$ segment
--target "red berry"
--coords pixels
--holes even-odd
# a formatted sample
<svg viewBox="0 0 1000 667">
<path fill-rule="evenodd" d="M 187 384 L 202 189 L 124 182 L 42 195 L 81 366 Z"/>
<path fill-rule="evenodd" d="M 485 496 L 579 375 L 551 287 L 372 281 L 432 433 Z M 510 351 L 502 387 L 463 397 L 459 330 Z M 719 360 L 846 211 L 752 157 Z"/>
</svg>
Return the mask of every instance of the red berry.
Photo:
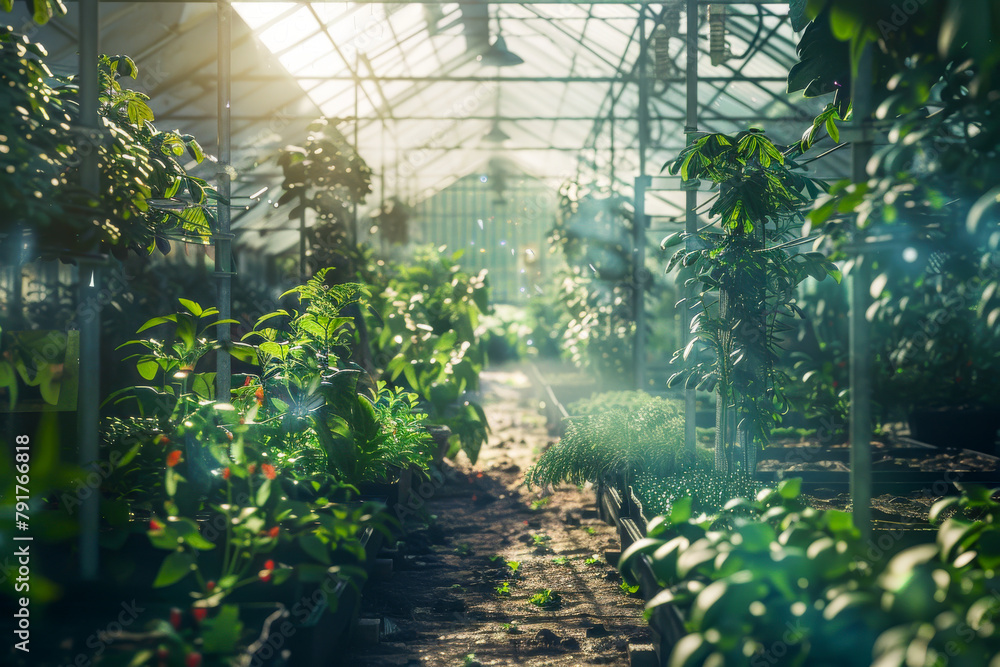
<svg viewBox="0 0 1000 667">
<path fill-rule="evenodd" d="M 251 475 L 255 473 L 256 469 L 256 464 L 252 463 L 247 466 L 247 473 Z"/>
<path fill-rule="evenodd" d="M 224 480 L 228 480 L 230 478 L 231 472 L 230 468 L 228 466 L 223 469 L 222 476 Z"/>
<path fill-rule="evenodd" d="M 245 378 L 244 387 L 245 387 L 250 385 L 252 380 L 250 375 Z"/>
<path fill-rule="evenodd" d="M 166 463 L 168 467 L 173 467 L 177 465 L 181 460 L 182 454 L 180 450 L 174 450 L 168 455 Z"/>
<path fill-rule="evenodd" d="M 150 519 L 149 526 L 150 530 L 154 531 L 158 531 L 164 528 L 163 524 L 154 519 Z"/>
<path fill-rule="evenodd" d="M 266 463 L 261 465 L 261 469 L 266 478 L 273 481 L 276 477 L 276 469 L 272 464 Z"/>
<path fill-rule="evenodd" d="M 208 611 L 205 607 L 193 607 L 192 610 L 192 615 L 197 622 L 200 623 L 207 617 Z"/>
<path fill-rule="evenodd" d="M 268 533 L 271 538 L 277 538 L 279 533 L 279 526 L 275 526 L 270 529 L 269 533 Z"/>
<path fill-rule="evenodd" d="M 200 653 L 196 652 L 192 652 L 187 655 L 185 662 L 186 667 L 200 667 L 202 661 L 202 657 Z"/>
<path fill-rule="evenodd" d="M 181 610 L 177 608 L 173 608 L 170 610 L 169 621 L 171 625 L 175 630 L 179 630 L 181 626 L 182 620 Z"/>
<path fill-rule="evenodd" d="M 270 570 L 262 570 L 259 574 L 260 580 L 266 583 L 270 581 L 272 573 Z"/>
<path fill-rule="evenodd" d="M 267 570 L 271 570 L 275 569 L 275 564 L 273 560 L 269 559 L 265 561 L 264 568 Z"/>
<path fill-rule="evenodd" d="M 211 580 L 206 583 L 206 588 L 208 592 L 212 592 L 216 587 L 216 582 L 212 580 Z"/>
</svg>

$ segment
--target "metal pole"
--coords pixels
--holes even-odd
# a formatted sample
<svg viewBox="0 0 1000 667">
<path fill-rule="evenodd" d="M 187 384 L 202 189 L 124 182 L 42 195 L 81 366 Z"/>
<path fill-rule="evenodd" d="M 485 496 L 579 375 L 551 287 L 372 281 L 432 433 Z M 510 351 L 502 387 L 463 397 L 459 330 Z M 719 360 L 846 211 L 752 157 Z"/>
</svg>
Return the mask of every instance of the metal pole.
<svg viewBox="0 0 1000 667">
<path fill-rule="evenodd" d="M 305 204 L 305 196 L 304 193 L 301 199 L 302 210 L 299 219 L 299 277 L 300 283 L 304 284 L 307 279 L 306 248 L 306 212 L 307 208 Z"/>
<path fill-rule="evenodd" d="M 697 41 L 698 25 L 698 0 L 687 0 L 686 37 L 686 106 L 685 143 L 690 144 L 694 139 L 698 124 L 698 45 Z M 687 449 L 693 452 L 696 447 L 696 390 L 692 388 L 685 388 L 685 444 Z M 683 186 L 685 190 L 685 231 L 690 234 L 696 232 L 698 227 L 697 202 L 697 190 L 694 183 L 685 182 Z M 686 316 L 695 297 L 694 287 L 686 287 L 684 290 L 686 299 L 680 317 L 682 329 L 681 333 L 682 343 L 686 347 L 691 337 L 690 326 L 691 318 Z"/>
<path fill-rule="evenodd" d="M 872 530 L 871 497 L 872 467 L 871 448 L 872 425 L 871 416 L 871 363 L 870 332 L 866 317 L 871 279 L 869 266 L 861 245 L 863 232 L 855 227 L 856 260 L 849 274 L 850 288 L 850 439 L 851 444 L 850 463 L 850 483 L 854 522 L 865 538 L 870 538 Z M 867 180 L 866 166 L 871 154 L 873 142 L 870 121 L 872 109 L 872 48 L 870 44 L 863 51 L 852 87 L 855 136 L 852 147 L 852 180 L 857 183 Z"/>
<path fill-rule="evenodd" d="M 100 337 L 100 317 L 98 293 L 100 286 L 100 274 L 97 261 L 80 260 L 78 271 L 78 309 L 80 333 L 80 355 L 77 415 L 79 463 L 83 466 L 93 465 L 99 457 Z M 99 54 L 99 12 L 97 0 L 81 0 L 79 21 L 80 121 L 85 134 L 81 135 L 81 185 L 95 196 L 99 196 L 100 180 L 96 146 L 100 136 L 98 60 Z M 80 574 L 83 581 L 97 580 L 99 564 L 98 531 L 100 489 L 98 485 L 82 502 L 80 510 Z"/>
<path fill-rule="evenodd" d="M 217 62 L 218 74 L 218 143 L 219 147 L 218 166 L 218 190 L 221 197 L 218 207 L 218 233 L 215 243 L 215 273 L 217 281 L 219 318 L 224 320 L 231 318 L 232 272 L 232 241 L 230 225 L 231 171 L 231 40 L 232 8 L 229 0 L 217 0 L 218 54 Z M 217 354 L 216 401 L 229 402 L 231 394 L 231 357 L 227 349 L 231 339 L 230 324 L 220 324 L 217 329 L 217 339 L 222 347 Z"/>
<path fill-rule="evenodd" d="M 641 4 L 639 10 L 639 51 L 638 74 L 639 86 L 638 127 L 639 175 L 635 183 L 635 197 L 633 231 L 634 256 L 633 275 L 633 291 L 635 328 L 633 352 L 634 378 L 635 388 L 642 390 L 646 388 L 646 320 L 645 305 L 646 277 L 645 273 L 646 235 L 645 192 L 650 183 L 646 173 L 646 157 L 649 133 L 649 87 L 647 67 L 648 49 L 648 40 L 646 32 L 646 4 Z"/>
</svg>

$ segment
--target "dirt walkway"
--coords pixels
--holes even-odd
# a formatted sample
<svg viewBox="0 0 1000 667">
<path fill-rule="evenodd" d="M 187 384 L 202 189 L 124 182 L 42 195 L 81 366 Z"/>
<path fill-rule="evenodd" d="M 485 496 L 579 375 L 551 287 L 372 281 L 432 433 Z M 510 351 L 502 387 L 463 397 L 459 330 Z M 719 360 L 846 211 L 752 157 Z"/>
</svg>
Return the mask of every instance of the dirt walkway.
<svg viewBox="0 0 1000 667">
<path fill-rule="evenodd" d="M 641 617 L 642 601 L 622 593 L 618 573 L 604 561 L 604 550 L 618 548 L 614 530 L 597 519 L 593 490 L 562 489 L 549 502 L 521 487 L 522 473 L 550 440 L 538 410 L 538 399 L 527 376 L 516 368 L 483 373 L 485 407 L 493 433 L 476 466 L 450 467 L 446 478 L 418 489 L 425 503 L 406 519 L 411 523 L 433 515 L 430 525 L 411 532 L 391 577 L 368 584 L 361 617 L 384 618 L 382 643 L 356 649 L 343 663 L 352 667 L 499 665 L 561 666 L 601 664 L 628 665 L 627 643 L 648 641 L 648 629 Z M 553 608 L 538 607 L 528 600 L 544 588 L 557 593 L 561 603 Z"/>
</svg>

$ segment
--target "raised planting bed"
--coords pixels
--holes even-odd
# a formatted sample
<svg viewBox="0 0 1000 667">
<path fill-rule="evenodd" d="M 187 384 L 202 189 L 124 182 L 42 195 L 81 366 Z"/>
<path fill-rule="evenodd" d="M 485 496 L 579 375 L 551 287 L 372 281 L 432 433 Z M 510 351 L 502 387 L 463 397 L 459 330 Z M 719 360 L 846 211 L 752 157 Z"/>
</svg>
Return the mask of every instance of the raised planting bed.
<svg viewBox="0 0 1000 667">
<path fill-rule="evenodd" d="M 957 492 L 956 483 L 971 483 L 992 486 L 1000 485 L 1000 459 L 991 455 L 967 449 L 935 447 L 906 438 L 898 438 L 895 443 L 872 441 L 872 494 L 876 496 L 884 494 L 903 495 L 920 492 L 937 496 L 950 495 Z M 765 448 L 759 460 L 755 479 L 770 486 L 787 477 L 800 477 L 803 481 L 803 491 L 810 493 L 823 489 L 839 492 L 850 488 L 850 447 L 846 444 L 821 446 L 805 443 L 774 444 Z"/>
</svg>

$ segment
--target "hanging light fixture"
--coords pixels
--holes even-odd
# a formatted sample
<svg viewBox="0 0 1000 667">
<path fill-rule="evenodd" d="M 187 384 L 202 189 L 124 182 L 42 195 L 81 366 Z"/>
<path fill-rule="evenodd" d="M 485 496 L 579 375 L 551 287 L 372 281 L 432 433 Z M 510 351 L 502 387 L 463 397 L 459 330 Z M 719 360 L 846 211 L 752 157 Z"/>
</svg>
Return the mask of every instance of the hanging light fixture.
<svg viewBox="0 0 1000 667">
<path fill-rule="evenodd" d="M 494 143 L 501 143 L 510 139 L 510 136 L 500 128 L 499 121 L 494 121 L 490 131 L 481 139 L 485 142 Z"/>
<path fill-rule="evenodd" d="M 500 84 L 500 80 L 497 78 L 494 96 L 495 105 L 493 122 L 490 131 L 482 137 L 481 143 L 500 144 L 510 139 L 510 136 L 500 128 L 501 107 L 500 102 L 501 95 Z"/>
<path fill-rule="evenodd" d="M 514 66 L 522 64 L 524 60 L 509 50 L 503 37 L 501 30 L 499 12 L 497 18 L 497 37 L 483 53 L 477 58 L 483 66 L 498 67 Z"/>
</svg>

